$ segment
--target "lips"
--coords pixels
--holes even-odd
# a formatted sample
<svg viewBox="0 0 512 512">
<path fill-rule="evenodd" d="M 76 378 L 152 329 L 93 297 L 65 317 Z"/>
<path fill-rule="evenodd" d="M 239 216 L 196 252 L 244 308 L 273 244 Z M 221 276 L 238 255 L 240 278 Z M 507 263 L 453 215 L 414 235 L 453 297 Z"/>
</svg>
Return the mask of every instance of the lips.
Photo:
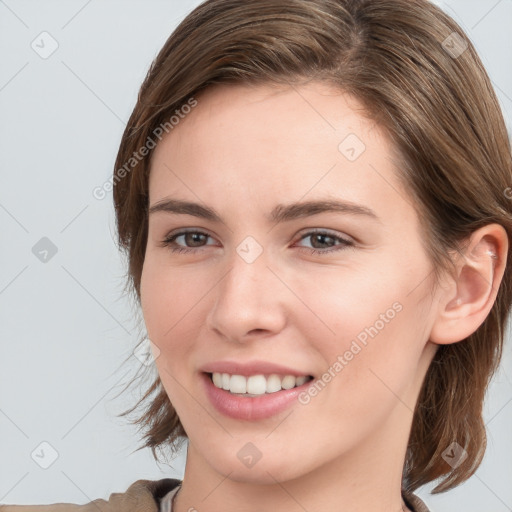
<svg viewBox="0 0 512 512">
<path fill-rule="evenodd" d="M 298 402 L 298 397 L 312 382 L 313 378 L 308 371 L 303 371 L 264 361 L 256 361 L 244 363 L 231 361 L 220 361 L 202 366 L 201 379 L 203 383 L 205 393 L 213 407 L 223 415 L 238 420 L 256 421 L 275 416 L 281 413 Z M 266 391 L 266 384 L 277 386 L 276 377 L 279 381 L 281 390 Z M 247 393 L 247 385 L 250 391 L 257 391 L 257 393 Z M 265 392 L 262 392 L 263 381 L 265 385 Z M 215 374 L 216 384 L 213 380 Z"/>
</svg>

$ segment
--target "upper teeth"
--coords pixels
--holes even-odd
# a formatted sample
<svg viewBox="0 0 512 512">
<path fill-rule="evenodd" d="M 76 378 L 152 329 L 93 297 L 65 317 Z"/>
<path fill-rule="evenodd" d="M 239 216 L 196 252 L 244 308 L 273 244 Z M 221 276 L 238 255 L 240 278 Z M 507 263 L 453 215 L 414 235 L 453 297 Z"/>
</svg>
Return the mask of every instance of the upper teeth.
<svg viewBox="0 0 512 512">
<path fill-rule="evenodd" d="M 309 377 L 303 376 L 298 377 L 291 375 L 287 375 L 281 376 L 276 374 L 272 374 L 267 377 L 261 374 L 247 377 L 240 375 L 231 375 L 227 373 L 223 373 L 213 372 L 212 377 L 214 385 L 218 388 L 226 390 L 232 393 L 245 393 L 255 395 L 259 395 L 276 392 L 282 389 L 289 389 L 304 384 Z"/>
</svg>

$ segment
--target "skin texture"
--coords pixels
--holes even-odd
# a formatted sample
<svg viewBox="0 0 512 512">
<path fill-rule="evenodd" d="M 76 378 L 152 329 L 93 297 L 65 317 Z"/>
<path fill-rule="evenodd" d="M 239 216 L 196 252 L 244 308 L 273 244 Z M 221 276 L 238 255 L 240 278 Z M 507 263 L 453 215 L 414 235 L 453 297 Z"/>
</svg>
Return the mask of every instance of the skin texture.
<svg viewBox="0 0 512 512">
<path fill-rule="evenodd" d="M 200 512 L 338 510 L 402 511 L 400 483 L 413 412 L 422 381 L 439 343 L 453 343 L 472 333 L 483 321 L 491 307 L 503 272 L 508 240 L 502 226 L 490 225 L 473 234 L 466 257 L 459 257 L 458 278 L 448 278 L 432 290 L 432 268 L 422 244 L 417 216 L 410 198 L 397 181 L 391 157 L 391 143 L 376 125 L 361 115 L 357 100 L 322 83 L 299 86 L 216 86 L 198 96 L 198 106 L 158 144 L 153 157 L 150 178 L 150 207 L 167 198 L 190 200 L 215 209 L 224 222 L 162 212 L 151 213 L 140 298 L 149 338 L 160 351 L 156 363 L 163 385 L 189 437 L 185 477 L 174 507 L 179 512 L 195 509 Z M 361 349 L 308 404 L 298 403 L 268 420 L 242 421 L 223 416 L 211 405 L 197 376 L 201 365 L 218 360 L 252 361 L 261 360 L 283 364 L 320 379 L 366 328 L 373 325 L 394 306 L 400 309 Z M 336 212 L 322 213 L 276 224 L 265 218 L 277 204 L 324 199 L 342 199 L 371 208 L 379 218 Z M 174 253 L 161 242 L 183 229 L 197 230 L 209 236 L 176 238 L 173 246 L 196 249 L 193 253 Z M 251 264 L 241 257 L 236 248 L 250 235 L 264 251 Z M 261 459 L 249 469 L 236 455 L 250 441 L 261 453 Z M 314 227 L 353 242 L 345 247 L 337 238 L 306 236 Z M 349 147 L 354 147 L 355 135 L 366 149 L 354 160 Z M 325 254 L 310 254 L 313 247 Z"/>
</svg>

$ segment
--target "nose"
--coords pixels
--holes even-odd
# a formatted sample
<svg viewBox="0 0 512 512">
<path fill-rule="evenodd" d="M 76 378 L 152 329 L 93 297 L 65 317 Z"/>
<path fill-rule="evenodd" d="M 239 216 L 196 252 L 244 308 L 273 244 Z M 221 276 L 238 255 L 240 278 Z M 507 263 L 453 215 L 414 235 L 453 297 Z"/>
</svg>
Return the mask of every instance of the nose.
<svg viewBox="0 0 512 512">
<path fill-rule="evenodd" d="M 235 252 L 230 261 L 230 265 L 227 271 L 210 293 L 214 293 L 214 303 L 207 316 L 207 327 L 230 342 L 244 343 L 256 338 L 267 337 L 280 332 L 286 324 L 287 318 L 285 300 L 292 300 L 293 296 L 276 274 L 264 251 L 254 262 L 249 262 Z"/>
</svg>

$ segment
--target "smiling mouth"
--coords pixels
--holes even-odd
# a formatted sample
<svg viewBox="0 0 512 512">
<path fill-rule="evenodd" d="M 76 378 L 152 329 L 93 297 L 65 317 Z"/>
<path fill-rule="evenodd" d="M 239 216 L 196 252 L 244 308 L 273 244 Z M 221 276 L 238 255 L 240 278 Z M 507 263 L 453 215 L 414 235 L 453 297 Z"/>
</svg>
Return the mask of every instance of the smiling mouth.
<svg viewBox="0 0 512 512">
<path fill-rule="evenodd" d="M 290 389 L 300 386 L 312 380 L 314 376 L 308 375 L 300 376 L 272 374 L 267 375 L 259 374 L 248 376 L 233 374 L 214 372 L 207 374 L 215 387 L 229 392 L 230 394 L 249 397 L 255 397 Z"/>
</svg>

